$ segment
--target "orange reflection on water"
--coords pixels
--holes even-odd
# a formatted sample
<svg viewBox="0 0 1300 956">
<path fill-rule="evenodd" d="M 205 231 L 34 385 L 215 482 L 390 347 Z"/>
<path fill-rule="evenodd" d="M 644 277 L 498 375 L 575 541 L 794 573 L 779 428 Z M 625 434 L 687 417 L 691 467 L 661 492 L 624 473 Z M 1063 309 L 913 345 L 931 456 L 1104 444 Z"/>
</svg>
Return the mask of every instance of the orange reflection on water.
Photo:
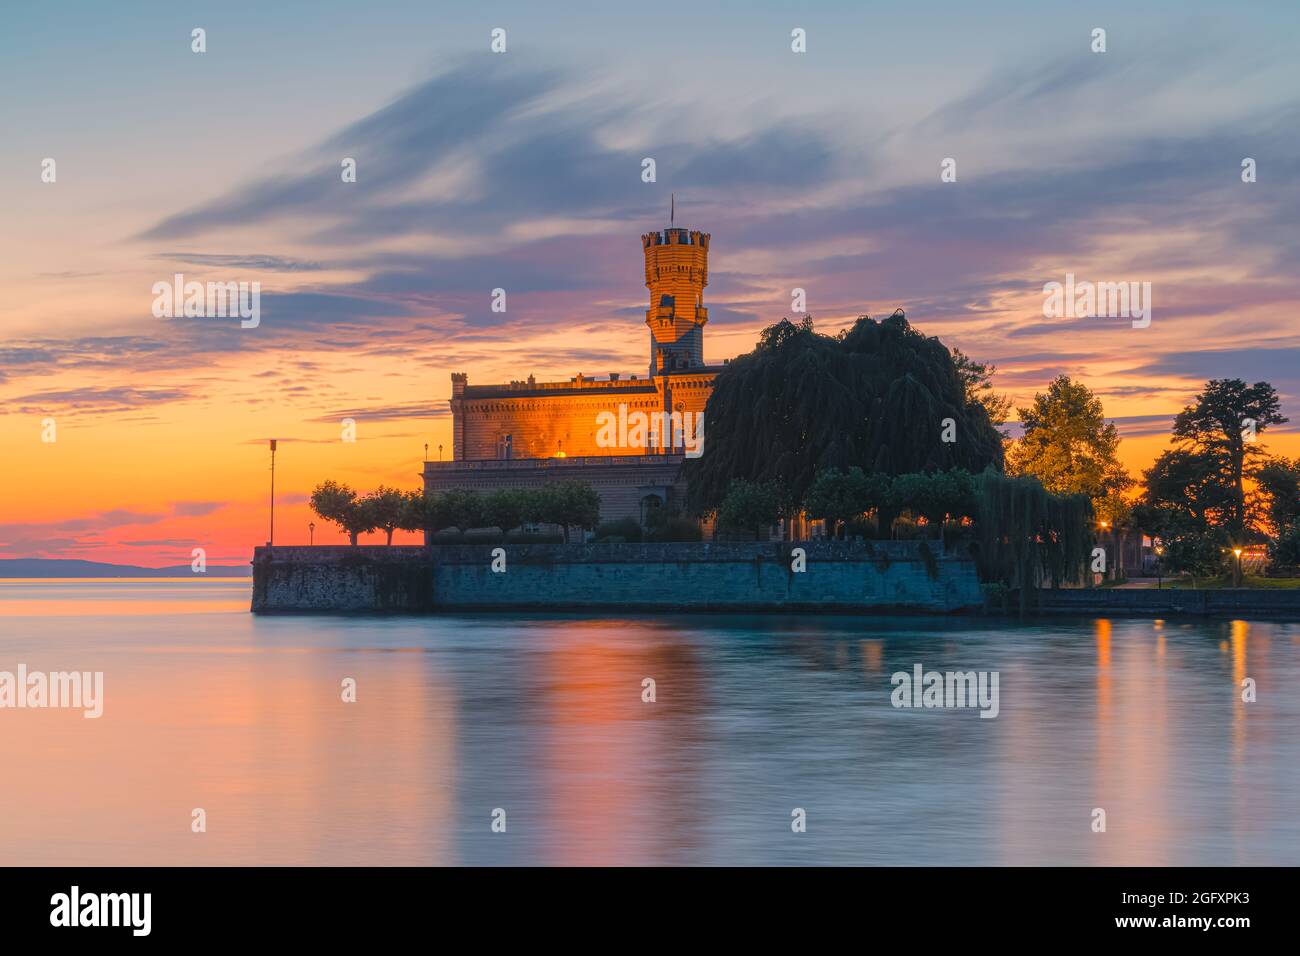
<svg viewBox="0 0 1300 956">
<path fill-rule="evenodd" d="M 694 816 L 688 809 L 690 787 L 662 777 L 666 767 L 676 776 L 691 773 L 691 740 L 699 713 L 694 660 L 673 639 L 670 628 L 628 622 L 568 622 L 554 633 L 552 649 L 545 657 L 545 720 L 550 732 L 545 737 L 543 761 L 546 815 L 557 838 L 551 842 L 549 863 L 565 865 L 612 865 L 629 862 L 628 846 L 637 847 L 645 854 L 670 852 L 673 838 L 686 841 Z M 654 681 L 655 702 L 645 702 L 647 677 Z"/>
<path fill-rule="evenodd" d="M 1106 810 L 1107 832 L 1094 834 L 1093 857 L 1094 864 L 1131 866 L 1167 864 L 1169 806 L 1162 801 L 1169 789 L 1168 732 L 1169 707 L 1166 689 L 1166 658 L 1162 635 L 1154 636 L 1155 654 L 1151 653 L 1154 634 L 1138 623 L 1125 624 L 1120 650 L 1112 647 L 1113 627 L 1111 620 L 1100 619 L 1095 622 L 1097 702 L 1094 759 L 1094 806 Z"/>
<path fill-rule="evenodd" d="M 883 672 L 883 657 L 884 641 L 880 639 L 865 639 L 860 641 L 865 671 L 870 675 L 877 675 Z"/>
<path fill-rule="evenodd" d="M 251 578 L 115 578 L 111 579 L 61 578 L 26 579 L 0 579 L 0 617 L 35 616 L 111 616 L 164 615 L 177 613 L 178 600 L 183 600 L 185 613 L 200 613 L 248 611 L 251 597 Z M 103 586 L 103 596 L 87 597 L 86 587 L 89 583 Z M 116 585 L 124 585 L 119 592 Z"/>
<path fill-rule="evenodd" d="M 328 652 L 301 649 L 271 654 L 217 653 L 181 667 L 143 647 L 143 653 L 119 652 L 104 669 L 104 715 L 96 721 L 69 710 L 16 710 L 5 712 L 6 732 L 0 735 L 0 764 L 24 769 L 8 778 L 0 802 L 0 862 L 73 865 L 404 864 L 458 862 L 445 822 L 454 815 L 456 719 L 454 697 L 438 676 L 425 673 L 425 655 L 384 651 Z M 357 703 L 343 702 L 340 681 L 357 675 Z M 191 814 L 198 807 L 206 812 L 207 832 L 192 833 Z"/>
<path fill-rule="evenodd" d="M 1234 763 L 1240 763 L 1244 755 L 1246 739 L 1245 704 L 1242 696 L 1244 691 L 1243 682 L 1246 676 L 1247 649 L 1250 627 L 1248 622 L 1241 620 L 1232 620 L 1230 628 L 1230 642 L 1232 658 L 1233 708 L 1232 731 Z"/>
</svg>

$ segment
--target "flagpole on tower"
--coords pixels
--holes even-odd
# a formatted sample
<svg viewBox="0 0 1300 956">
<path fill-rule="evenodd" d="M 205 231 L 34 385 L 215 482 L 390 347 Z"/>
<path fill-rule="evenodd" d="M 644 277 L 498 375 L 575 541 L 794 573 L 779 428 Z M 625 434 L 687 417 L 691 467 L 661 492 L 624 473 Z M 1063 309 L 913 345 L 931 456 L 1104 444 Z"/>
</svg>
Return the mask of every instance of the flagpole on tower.
<svg viewBox="0 0 1300 956">
<path fill-rule="evenodd" d="M 670 227 L 675 224 L 675 193 L 671 193 L 670 206 Z"/>
</svg>

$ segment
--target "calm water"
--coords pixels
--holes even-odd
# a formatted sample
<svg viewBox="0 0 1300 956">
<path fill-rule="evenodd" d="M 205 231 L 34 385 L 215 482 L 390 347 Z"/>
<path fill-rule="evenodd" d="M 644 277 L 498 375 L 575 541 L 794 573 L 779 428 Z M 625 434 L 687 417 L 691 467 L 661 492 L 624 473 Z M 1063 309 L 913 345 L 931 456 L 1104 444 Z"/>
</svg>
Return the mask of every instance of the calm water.
<svg viewBox="0 0 1300 956">
<path fill-rule="evenodd" d="M 104 715 L 96 721 L 69 710 L 0 710 L 0 864 L 586 864 L 690 863 L 1300 864 L 1300 624 L 1080 619 L 1026 624 L 934 618 L 766 616 L 453 616 L 424 618 L 254 617 L 248 613 L 248 581 L 204 582 L 0 582 L 0 669 L 104 671 Z M 890 705 L 890 674 L 918 663 L 935 670 L 998 670 L 1001 714 L 981 720 L 975 710 L 897 710 Z M 1238 687 L 1245 676 L 1258 682 L 1258 702 L 1242 703 Z M 1107 833 L 1090 832 L 1092 808 L 1107 810 Z M 794 807 L 807 810 L 807 833 L 790 832 Z M 357 680 L 357 703 L 341 702 L 341 681 Z M 493 808 L 506 810 L 507 833 L 491 833 Z M 207 813 L 207 833 L 191 833 L 191 810 Z M 656 680 L 657 702 L 641 702 L 644 677 Z"/>
</svg>

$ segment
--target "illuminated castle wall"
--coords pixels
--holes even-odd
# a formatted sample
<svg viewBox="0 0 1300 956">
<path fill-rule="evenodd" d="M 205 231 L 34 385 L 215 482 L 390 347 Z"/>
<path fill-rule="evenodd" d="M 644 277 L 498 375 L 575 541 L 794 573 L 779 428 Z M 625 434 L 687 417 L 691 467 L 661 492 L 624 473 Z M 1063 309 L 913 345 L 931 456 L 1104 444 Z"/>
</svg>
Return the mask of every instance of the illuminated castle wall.
<svg viewBox="0 0 1300 956">
<path fill-rule="evenodd" d="M 538 382 L 533 378 L 502 384 L 470 385 L 466 373 L 452 373 L 453 459 L 467 461 L 558 457 L 660 454 L 671 453 L 670 448 L 602 448 L 596 442 L 598 416 L 605 411 L 617 412 L 624 402 L 630 411 L 702 413 L 717 370 L 703 364 L 703 325 L 708 321 L 702 293 L 707 281 L 709 234 L 678 228 L 643 235 L 645 282 L 651 296 L 645 319 L 650 332 L 650 375 L 623 378 L 617 372 L 596 380 L 577 375 L 566 382 Z"/>
<path fill-rule="evenodd" d="M 650 334 L 648 375 L 589 377 L 579 374 L 563 382 L 537 382 L 534 377 L 498 384 L 471 385 L 465 372 L 452 373 L 453 460 L 425 463 L 425 487 L 431 491 L 465 487 L 485 492 L 500 487 L 528 487 L 561 477 L 577 477 L 591 482 L 602 496 L 602 518 L 644 517 L 647 506 L 679 502 L 685 491 L 677 476 L 685 447 L 670 447 L 667 438 L 645 447 L 602 447 L 597 440 L 600 414 L 626 412 L 703 414 L 718 367 L 704 365 L 703 328 L 708 319 L 702 293 L 708 281 L 709 234 L 671 227 L 642 236 L 646 285 L 650 297 L 645 319 Z"/>
</svg>

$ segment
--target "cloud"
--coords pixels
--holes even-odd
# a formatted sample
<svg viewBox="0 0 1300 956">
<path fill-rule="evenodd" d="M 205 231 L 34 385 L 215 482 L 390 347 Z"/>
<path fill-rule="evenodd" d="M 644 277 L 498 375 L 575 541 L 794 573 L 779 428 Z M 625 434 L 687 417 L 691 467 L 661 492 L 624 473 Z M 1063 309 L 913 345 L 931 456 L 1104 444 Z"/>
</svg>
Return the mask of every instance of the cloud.
<svg viewBox="0 0 1300 956">
<path fill-rule="evenodd" d="M 1295 149 L 1300 106 L 1293 94 L 1216 102 L 1213 125 L 1194 110 L 1166 107 L 1183 90 L 1233 89 L 1232 64 L 1186 56 L 1185 46 L 1155 44 L 1140 58 L 1045 53 L 992 73 L 931 113 L 868 138 L 835 116 L 737 118 L 707 97 L 676 107 L 681 122 L 665 123 L 661 103 L 594 82 L 585 74 L 516 61 L 458 63 L 279 164 L 275 172 L 163 219 L 137 238 L 166 245 L 155 256 L 207 267 L 293 272 L 306 284 L 263 290 L 263 322 L 255 334 L 202 319 L 168 324 L 165 346 L 126 338 L 16 344 L 0 373 L 11 377 L 119 362 L 137 369 L 200 364 L 206 355 L 310 348 L 433 364 L 527 361 L 560 324 L 594 332 L 589 343 L 547 345 L 546 359 L 585 369 L 619 366 L 644 351 L 639 233 L 663 224 L 667 193 L 676 190 L 684 222 L 714 233 L 709 327 L 730 332 L 774 322 L 788 311 L 790 288 L 806 288 L 811 310 L 829 328 L 861 313 L 885 314 L 902 305 L 917 326 L 1003 368 L 1004 381 L 1027 387 L 1057 368 L 1076 375 L 1141 352 L 1155 374 L 1221 375 L 1216 362 L 1247 363 L 1256 351 L 1283 350 L 1259 364 L 1295 395 L 1284 367 L 1297 343 L 1294 330 L 1271 331 L 1236 320 L 1242 310 L 1293 309 L 1300 298 L 1300 150 Z M 1041 316 L 1041 284 L 1070 270 L 1097 281 L 1155 280 L 1155 320 L 1149 336 L 1098 320 L 1048 321 Z M 230 248 L 226 233 L 251 230 L 294 255 L 177 252 L 180 241 Z M 1243 185 L 1237 174 L 1244 151 L 1260 159 L 1261 182 Z M 939 183 L 938 158 L 957 156 L 959 181 Z M 340 181 L 340 156 L 357 158 L 358 182 Z M 641 182 L 641 159 L 656 157 L 659 182 Z M 508 312 L 489 310 L 494 287 L 508 291 Z M 147 404 L 151 397 L 129 392 L 116 396 L 126 406 Z M 1214 356 L 1179 366 L 1178 359 L 1196 350 Z M 728 137 L 696 136 L 690 130 L 722 128 Z M 655 130 L 647 145 L 626 131 Z"/>
<path fill-rule="evenodd" d="M 321 423 L 338 424 L 343 418 L 352 418 L 358 420 L 381 421 L 449 417 L 451 413 L 448 405 L 440 400 L 432 402 L 418 402 L 368 407 L 359 407 L 337 411 L 312 419 L 313 422 Z"/>
<path fill-rule="evenodd" d="M 75 413 L 80 416 L 116 413 L 139 408 L 147 408 L 191 398 L 191 391 L 177 388 L 137 388 L 129 386 L 87 387 L 49 390 L 22 395 L 6 401 L 4 411 L 25 414 L 60 414 Z"/>
<path fill-rule="evenodd" d="M 213 502 L 195 501 L 193 502 L 177 502 L 172 504 L 172 514 L 189 517 L 198 517 L 205 516 L 225 507 L 225 502 Z"/>
<path fill-rule="evenodd" d="M 156 253 L 152 258 L 226 269 L 244 269 L 283 272 L 302 272 L 319 271 L 323 268 L 320 263 L 282 256 L 247 254 L 213 254 L 174 252 Z"/>
</svg>

